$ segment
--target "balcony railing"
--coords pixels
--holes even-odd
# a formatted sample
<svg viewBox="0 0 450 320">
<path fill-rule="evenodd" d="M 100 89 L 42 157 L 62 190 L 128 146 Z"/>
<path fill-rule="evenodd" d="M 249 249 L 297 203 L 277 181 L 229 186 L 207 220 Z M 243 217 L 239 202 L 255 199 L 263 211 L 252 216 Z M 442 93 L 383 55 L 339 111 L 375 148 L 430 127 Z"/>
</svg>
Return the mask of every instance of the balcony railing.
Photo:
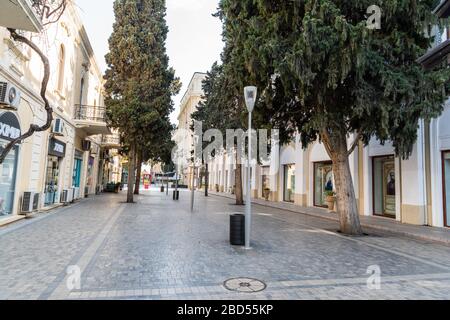
<svg viewBox="0 0 450 320">
<path fill-rule="evenodd" d="M 85 121 L 98 122 L 105 123 L 106 121 L 106 111 L 105 107 L 97 106 L 80 105 L 76 105 L 75 108 L 75 114 L 74 119 L 76 120 Z"/>
</svg>

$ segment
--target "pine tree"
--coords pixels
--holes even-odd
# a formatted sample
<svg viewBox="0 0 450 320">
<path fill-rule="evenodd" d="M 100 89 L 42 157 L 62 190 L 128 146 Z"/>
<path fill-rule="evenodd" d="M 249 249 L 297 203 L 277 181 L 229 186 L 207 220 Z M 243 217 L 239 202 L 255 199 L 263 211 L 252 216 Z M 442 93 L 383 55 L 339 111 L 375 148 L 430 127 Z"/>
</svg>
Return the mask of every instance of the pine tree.
<svg viewBox="0 0 450 320">
<path fill-rule="evenodd" d="M 169 68 L 169 62 L 165 46 L 168 30 L 165 19 L 166 9 L 165 0 L 115 0 L 114 7 L 116 21 L 113 27 L 113 33 L 109 40 L 110 51 L 106 57 L 108 68 L 105 77 L 106 104 L 108 121 L 111 127 L 119 129 L 125 142 L 129 147 L 129 173 L 127 202 L 133 202 L 133 186 L 136 182 L 135 169 L 142 164 L 143 147 L 157 149 L 163 136 L 171 137 L 169 116 L 173 109 L 172 95 L 176 94 L 179 90 L 180 86 L 173 69 Z"/>
<path fill-rule="evenodd" d="M 366 146 L 374 136 L 382 143 L 392 141 L 397 156 L 409 158 L 417 138 L 419 120 L 437 117 L 442 111 L 445 98 L 444 88 L 449 82 L 449 69 L 424 71 L 416 61 L 429 47 L 433 39 L 426 36 L 424 30 L 435 22 L 431 12 L 436 4 L 434 0 L 417 1 L 413 0 L 396 1 L 352 0 L 310 0 L 288 1 L 266 0 L 220 0 L 220 14 L 224 23 L 226 43 L 235 46 L 226 65 L 238 85 L 243 86 L 242 80 L 251 81 L 258 86 L 262 95 L 256 111 L 262 120 L 269 116 L 271 125 L 291 134 L 297 129 L 301 134 L 301 138 L 304 148 L 318 140 L 323 143 L 333 163 L 337 195 L 337 207 L 340 218 L 341 232 L 348 234 L 362 234 L 348 157 L 361 142 Z M 381 29 L 367 29 L 366 8 L 375 4 L 382 9 Z"/>
</svg>

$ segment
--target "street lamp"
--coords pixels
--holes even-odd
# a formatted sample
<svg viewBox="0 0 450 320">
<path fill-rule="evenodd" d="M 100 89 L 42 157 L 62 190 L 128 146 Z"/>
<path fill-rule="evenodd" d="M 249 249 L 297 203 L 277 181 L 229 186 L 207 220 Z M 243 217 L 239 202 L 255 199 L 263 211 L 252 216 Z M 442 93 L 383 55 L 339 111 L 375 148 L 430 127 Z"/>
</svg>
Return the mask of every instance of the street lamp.
<svg viewBox="0 0 450 320">
<path fill-rule="evenodd" d="M 244 94 L 246 106 L 249 113 L 248 138 L 248 157 L 247 180 L 246 208 L 245 223 L 245 248 L 250 250 L 251 226 L 251 218 L 252 213 L 251 204 L 251 175 L 252 143 L 252 112 L 253 112 L 257 97 L 257 88 L 253 86 L 249 86 L 244 88 Z"/>
</svg>

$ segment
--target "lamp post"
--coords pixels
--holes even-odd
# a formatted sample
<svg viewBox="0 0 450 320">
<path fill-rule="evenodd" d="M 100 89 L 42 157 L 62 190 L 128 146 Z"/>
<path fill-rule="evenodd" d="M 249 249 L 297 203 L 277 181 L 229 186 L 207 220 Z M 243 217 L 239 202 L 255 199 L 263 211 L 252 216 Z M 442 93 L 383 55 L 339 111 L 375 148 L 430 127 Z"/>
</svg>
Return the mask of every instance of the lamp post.
<svg viewBox="0 0 450 320">
<path fill-rule="evenodd" d="M 253 86 L 249 86 L 244 88 L 244 94 L 246 106 L 249 113 L 248 138 L 248 157 L 247 180 L 246 207 L 245 222 L 245 248 L 250 250 L 251 234 L 251 223 L 252 218 L 251 199 L 251 170 L 252 148 L 252 114 L 256 102 L 257 94 L 257 88 Z"/>
</svg>

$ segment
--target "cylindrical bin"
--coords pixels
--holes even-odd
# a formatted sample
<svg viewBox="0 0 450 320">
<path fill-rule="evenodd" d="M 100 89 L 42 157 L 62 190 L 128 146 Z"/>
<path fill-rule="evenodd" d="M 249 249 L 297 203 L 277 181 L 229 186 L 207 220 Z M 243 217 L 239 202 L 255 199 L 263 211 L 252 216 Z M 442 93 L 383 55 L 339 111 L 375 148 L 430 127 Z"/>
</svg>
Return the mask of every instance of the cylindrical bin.
<svg viewBox="0 0 450 320">
<path fill-rule="evenodd" d="M 161 186 L 161 193 L 164 193 L 165 189 L 165 187 L 163 186 Z"/>
<path fill-rule="evenodd" d="M 179 200 L 179 191 L 173 191 L 173 200 Z"/>
<path fill-rule="evenodd" d="M 238 246 L 244 246 L 245 244 L 245 215 L 241 214 L 235 214 L 230 216 L 230 241 L 231 245 Z"/>
</svg>

